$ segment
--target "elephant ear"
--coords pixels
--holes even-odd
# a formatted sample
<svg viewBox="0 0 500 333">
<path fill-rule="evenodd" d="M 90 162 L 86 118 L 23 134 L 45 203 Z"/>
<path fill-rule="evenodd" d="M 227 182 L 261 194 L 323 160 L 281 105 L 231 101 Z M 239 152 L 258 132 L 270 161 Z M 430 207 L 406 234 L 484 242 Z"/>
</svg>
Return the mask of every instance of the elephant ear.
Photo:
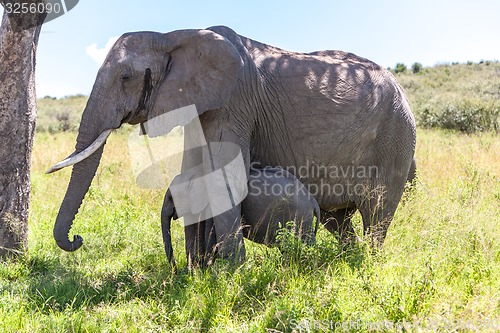
<svg viewBox="0 0 500 333">
<path fill-rule="evenodd" d="M 173 110 L 190 105 L 195 104 L 198 114 L 222 107 L 229 98 L 236 85 L 239 69 L 244 64 L 236 48 L 225 38 L 218 34 L 208 30 L 181 30 L 161 35 L 155 46 L 157 52 L 160 52 L 170 59 L 165 69 L 164 78 L 155 93 L 155 100 L 152 108 L 148 115 L 148 120 Z"/>
</svg>

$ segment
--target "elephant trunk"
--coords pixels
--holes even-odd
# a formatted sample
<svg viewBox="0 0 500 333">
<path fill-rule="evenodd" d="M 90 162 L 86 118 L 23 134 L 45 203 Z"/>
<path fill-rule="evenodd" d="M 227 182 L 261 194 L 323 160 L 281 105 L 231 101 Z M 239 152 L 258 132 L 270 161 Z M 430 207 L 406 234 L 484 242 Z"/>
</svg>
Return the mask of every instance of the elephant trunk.
<svg viewBox="0 0 500 333">
<path fill-rule="evenodd" d="M 83 113 L 78 135 L 75 152 L 67 159 L 53 167 L 48 171 L 52 172 L 74 163 L 70 181 L 54 225 L 53 235 L 58 246 L 65 251 L 74 251 L 81 247 L 83 240 L 78 234 L 74 236 L 73 241 L 69 240 L 69 233 L 74 219 L 89 188 L 97 170 L 103 151 L 105 142 L 110 133 L 110 129 L 119 127 L 120 123 L 119 120 L 107 119 L 105 113 L 101 111 L 100 104 L 102 97 L 93 91 Z M 98 91 L 98 84 L 93 87 Z"/>
<path fill-rule="evenodd" d="M 173 252 L 172 240 L 171 235 L 171 218 L 168 218 L 164 227 L 164 229 L 165 229 L 163 233 L 164 237 L 164 246 L 166 253 L 167 258 L 170 263 L 175 267 L 175 260 Z"/>
<path fill-rule="evenodd" d="M 58 246 L 65 251 L 74 251 L 81 247 L 83 240 L 81 236 L 75 235 L 72 242 L 69 239 L 69 232 L 72 226 L 73 221 L 80 207 L 84 197 L 88 190 L 98 167 L 103 150 L 103 145 L 99 149 L 86 159 L 73 166 L 71 178 L 63 201 L 57 216 L 53 232 L 54 238 Z"/>
<path fill-rule="evenodd" d="M 162 233 L 164 245 L 165 252 L 168 260 L 172 265 L 175 271 L 176 265 L 173 252 L 172 240 L 171 235 L 171 219 L 178 219 L 178 217 L 173 200 L 170 189 L 168 189 L 165 197 L 162 209 L 161 215 Z"/>
</svg>

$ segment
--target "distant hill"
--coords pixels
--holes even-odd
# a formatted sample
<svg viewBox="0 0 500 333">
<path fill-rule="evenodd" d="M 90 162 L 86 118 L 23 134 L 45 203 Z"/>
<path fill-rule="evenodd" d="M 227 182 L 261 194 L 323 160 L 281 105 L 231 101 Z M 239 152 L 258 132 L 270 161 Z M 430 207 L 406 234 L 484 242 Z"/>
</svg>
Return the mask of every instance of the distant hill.
<svg viewBox="0 0 500 333">
<path fill-rule="evenodd" d="M 467 132 L 490 131 L 500 132 L 500 63 L 496 61 L 485 61 L 478 63 L 456 64 L 443 64 L 432 67 L 422 67 L 417 64 L 408 69 L 399 63 L 393 71 L 406 91 L 419 126 L 443 128 Z M 79 95 L 56 99 L 49 96 L 38 100 L 38 108 L 37 131 L 55 132 L 64 131 L 76 131 L 88 97 L 83 95 Z"/>
<path fill-rule="evenodd" d="M 403 86 L 408 96 L 419 126 L 426 127 L 439 127 L 467 132 L 492 131 L 500 132 L 500 63 L 496 61 L 483 61 L 479 63 L 455 64 L 443 64 L 426 68 L 420 68 L 416 74 L 410 69 L 403 72 L 395 73 L 398 80 Z"/>
<path fill-rule="evenodd" d="M 66 131 L 77 131 L 83 110 L 84 110 L 88 97 L 84 95 L 77 95 L 75 96 L 70 96 L 58 99 L 48 96 L 37 100 L 37 106 L 38 110 L 36 131 L 41 132 L 48 132 L 52 133 Z"/>
</svg>

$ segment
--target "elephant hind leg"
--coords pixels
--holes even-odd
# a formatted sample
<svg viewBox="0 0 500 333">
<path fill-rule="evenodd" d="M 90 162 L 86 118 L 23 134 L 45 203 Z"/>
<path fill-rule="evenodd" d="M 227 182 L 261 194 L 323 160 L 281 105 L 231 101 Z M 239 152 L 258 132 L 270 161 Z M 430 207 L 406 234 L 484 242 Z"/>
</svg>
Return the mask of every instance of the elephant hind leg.
<svg viewBox="0 0 500 333">
<path fill-rule="evenodd" d="M 400 199 L 402 194 L 402 187 L 398 194 L 397 200 L 394 200 L 394 196 L 390 198 L 384 190 L 374 190 L 370 197 L 363 201 L 359 207 L 363 222 L 363 230 L 365 235 L 370 235 L 372 244 L 375 248 L 381 248 L 386 237 L 388 229 L 392 221 Z"/>
<path fill-rule="evenodd" d="M 355 211 L 356 211 L 356 207 L 348 207 L 350 208 L 339 209 L 335 211 L 321 211 L 321 222 L 329 232 L 339 238 L 342 243 L 348 243 L 354 239 L 355 233 L 352 225 L 351 218 Z"/>
<path fill-rule="evenodd" d="M 306 220 L 304 219 L 300 221 L 298 230 L 297 231 L 299 236 L 301 240 L 304 244 L 311 245 L 316 243 L 316 236 L 314 223 L 312 218 Z"/>
</svg>

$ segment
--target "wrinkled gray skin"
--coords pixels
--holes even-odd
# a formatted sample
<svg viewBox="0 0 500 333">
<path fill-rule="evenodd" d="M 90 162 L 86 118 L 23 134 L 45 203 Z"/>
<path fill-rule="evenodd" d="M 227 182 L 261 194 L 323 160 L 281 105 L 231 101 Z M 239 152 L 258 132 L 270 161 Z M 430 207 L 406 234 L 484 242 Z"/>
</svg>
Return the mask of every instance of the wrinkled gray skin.
<svg viewBox="0 0 500 333">
<path fill-rule="evenodd" d="M 255 242 L 269 246 L 276 245 L 278 230 L 283 227 L 290 221 L 295 221 L 294 233 L 306 244 L 314 244 L 320 217 L 320 209 L 318 203 L 303 184 L 294 175 L 281 168 L 271 167 L 262 169 L 251 168 L 248 181 L 248 194 L 241 203 L 241 227 L 244 237 Z M 170 190 L 168 190 L 164 200 L 161 217 L 162 225 L 162 232 L 165 250 L 169 262 L 175 265 L 171 235 L 171 219 L 179 219 Z M 204 229 L 199 231 L 202 242 L 198 243 L 196 251 L 202 259 L 200 264 L 204 266 L 211 261 L 217 251 L 217 241 L 216 232 L 214 228 L 213 219 L 208 219 L 201 224 Z M 192 178 L 188 174 L 186 178 Z M 313 222 L 316 216 L 316 223 Z"/>
<path fill-rule="evenodd" d="M 376 246 L 382 244 L 401 197 L 414 155 L 416 138 L 415 121 L 404 93 L 391 73 L 370 61 L 352 54 L 339 51 L 322 51 L 306 54 L 286 51 L 243 37 L 226 27 L 213 27 L 206 30 L 182 30 L 169 33 L 141 32 L 124 34 L 113 46 L 99 71 L 79 128 L 75 154 L 87 147 L 105 130 L 119 127 L 124 123 L 137 124 L 174 109 L 192 104 L 196 105 L 207 142 L 232 142 L 240 146 L 248 174 L 251 160 L 264 166 L 278 166 L 307 172 L 293 172 L 314 196 L 323 211 L 329 212 L 338 218 L 340 227 L 351 224 L 343 221 L 357 209 L 361 213 L 365 232 L 370 234 Z M 72 251 L 82 246 L 82 238 L 76 234 L 72 242 L 68 235 L 76 214 L 96 172 L 103 150 L 103 146 L 73 168 L 71 179 L 55 223 L 54 236 L 57 243 L 63 250 Z M 219 256 L 237 261 L 245 260 L 245 252 L 240 224 L 240 205 L 214 218 Z M 199 224 L 185 227 L 188 262 L 195 265 L 202 259 L 195 252 L 196 244 L 203 242 Z M 183 171 L 202 163 L 208 173 L 211 166 L 219 167 L 225 163 L 215 154 L 209 162 L 201 155 L 190 154 L 183 160 Z M 322 221 L 331 232 L 338 228 L 328 223 L 328 216 L 324 214 Z M 350 171 L 369 167 L 373 170 L 364 174 Z"/>
<path fill-rule="evenodd" d="M 242 203 L 242 217 L 243 233 L 246 238 L 258 243 L 269 245 L 276 244 L 277 231 L 289 221 L 294 221 L 296 226 L 295 233 L 306 243 L 311 244 L 315 242 L 315 237 L 320 219 L 320 209 L 318 203 L 304 185 L 292 174 L 281 168 L 273 167 L 261 169 L 251 169 L 249 174 L 248 193 Z M 317 224 L 312 220 L 316 217 Z"/>
</svg>

